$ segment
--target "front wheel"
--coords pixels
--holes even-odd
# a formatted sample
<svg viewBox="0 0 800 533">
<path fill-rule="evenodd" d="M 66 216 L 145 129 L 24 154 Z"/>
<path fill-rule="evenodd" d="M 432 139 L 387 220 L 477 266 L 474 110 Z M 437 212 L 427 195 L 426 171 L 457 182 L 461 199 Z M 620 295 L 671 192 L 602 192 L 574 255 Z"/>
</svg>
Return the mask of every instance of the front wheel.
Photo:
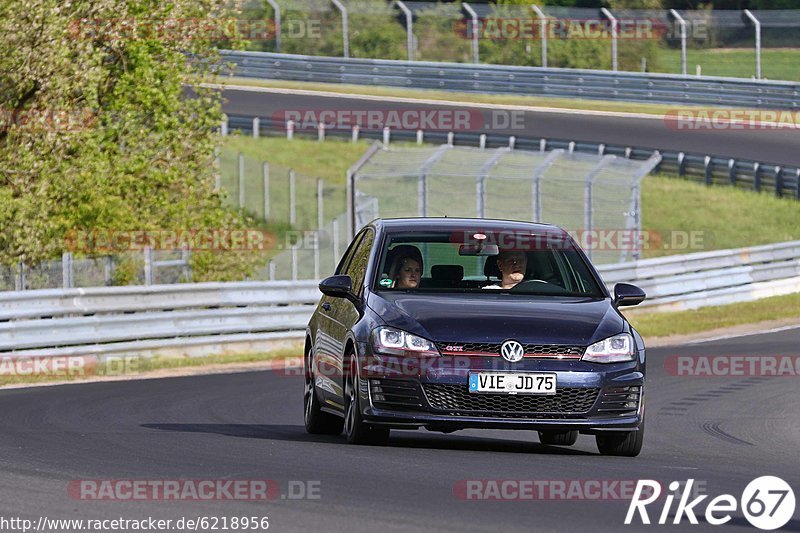
<svg viewBox="0 0 800 533">
<path fill-rule="evenodd" d="M 642 448 L 644 436 L 644 424 L 643 422 L 637 431 L 623 432 L 617 432 L 596 435 L 596 442 L 598 449 L 602 455 L 619 456 L 633 457 L 638 456 Z"/>
<path fill-rule="evenodd" d="M 390 432 L 389 428 L 367 424 L 362 418 L 360 409 L 359 380 L 357 368 L 355 364 L 351 364 L 350 372 L 346 375 L 345 382 L 344 393 L 346 405 L 344 424 L 344 430 L 347 442 L 351 444 L 367 444 L 380 445 L 385 444 L 389 437 Z"/>
</svg>

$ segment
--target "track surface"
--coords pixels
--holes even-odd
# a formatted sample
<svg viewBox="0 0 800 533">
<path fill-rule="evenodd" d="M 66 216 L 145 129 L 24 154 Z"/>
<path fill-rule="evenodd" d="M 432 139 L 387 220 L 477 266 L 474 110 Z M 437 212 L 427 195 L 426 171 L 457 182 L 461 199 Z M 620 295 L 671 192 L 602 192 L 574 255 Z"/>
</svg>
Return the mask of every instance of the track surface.
<svg viewBox="0 0 800 533">
<path fill-rule="evenodd" d="M 302 378 L 269 371 L 237 374 L 59 386 L 0 391 L 3 430 L 0 434 L 0 517 L 99 518 L 169 518 L 207 516 L 270 516 L 270 531 L 402 531 L 426 529 L 456 531 L 622 531 L 627 501 L 464 501 L 453 496 L 454 483 L 466 479 L 609 480 L 656 479 L 666 483 L 691 477 L 704 483 L 708 495 L 731 493 L 738 498 L 748 481 L 763 475 L 781 475 L 800 496 L 798 378 L 688 378 L 669 375 L 663 366 L 667 357 L 677 354 L 797 354 L 800 328 L 769 334 L 675 348 L 650 349 L 648 353 L 647 436 L 642 454 L 636 459 L 599 457 L 592 437 L 581 436 L 574 448 L 543 447 L 532 432 L 468 431 L 445 435 L 420 431 L 394 431 L 387 447 L 349 446 L 339 437 L 309 437 L 302 426 Z M 67 482 L 80 479 L 219 479 L 276 479 L 285 493 L 289 480 L 319 481 L 320 500 L 174 502 L 152 501 L 118 502 L 82 501 L 68 497 Z M 703 523 L 691 530 L 755 531 L 738 512 L 731 524 L 715 528 Z M 637 526 L 628 529 L 677 530 L 677 526 Z M 800 511 L 785 529 L 800 532 Z"/>
<path fill-rule="evenodd" d="M 579 114 L 525 111 L 521 129 L 502 128 L 491 130 L 481 127 L 474 131 L 521 137 L 561 139 L 656 148 L 663 150 L 683 151 L 790 165 L 800 166 L 800 152 L 797 148 L 800 137 L 800 129 L 764 130 L 746 130 L 742 129 L 679 131 L 670 128 L 664 120 L 657 119 L 583 115 Z M 370 100 L 360 100 L 343 97 L 329 97 L 232 90 L 226 90 L 223 95 L 227 100 L 224 109 L 226 113 L 278 117 L 285 110 L 413 110 L 452 109 L 451 106 L 439 104 L 417 104 Z M 484 117 L 483 125 L 491 124 L 491 111 L 480 111 Z M 468 103 L 458 109 L 471 109 Z"/>
</svg>

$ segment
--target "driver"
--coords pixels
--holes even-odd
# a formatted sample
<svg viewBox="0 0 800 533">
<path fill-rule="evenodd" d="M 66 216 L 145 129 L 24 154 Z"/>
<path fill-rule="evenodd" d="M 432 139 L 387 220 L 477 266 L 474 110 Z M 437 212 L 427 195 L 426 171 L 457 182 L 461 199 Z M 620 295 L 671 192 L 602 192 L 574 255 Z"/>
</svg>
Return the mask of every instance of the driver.
<svg viewBox="0 0 800 533">
<path fill-rule="evenodd" d="M 527 266 L 527 255 L 521 251 L 501 251 L 496 258 L 498 268 L 501 274 L 501 280 L 499 284 L 484 286 L 483 289 L 511 289 L 525 278 Z"/>
</svg>

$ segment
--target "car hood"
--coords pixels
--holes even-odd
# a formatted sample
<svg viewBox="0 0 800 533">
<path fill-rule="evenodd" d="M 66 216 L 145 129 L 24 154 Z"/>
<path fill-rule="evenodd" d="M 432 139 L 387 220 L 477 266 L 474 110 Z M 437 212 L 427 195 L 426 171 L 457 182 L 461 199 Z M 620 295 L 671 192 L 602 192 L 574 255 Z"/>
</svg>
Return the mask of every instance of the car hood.
<svg viewBox="0 0 800 533">
<path fill-rule="evenodd" d="M 384 291 L 378 294 L 371 293 L 367 303 L 386 324 L 424 337 L 437 342 L 500 342 L 512 338 L 524 343 L 588 345 L 625 330 L 625 321 L 613 307 L 609 299 L 565 297 L 541 297 L 507 294 L 482 294 L 473 296 L 468 294 L 392 293 Z"/>
</svg>

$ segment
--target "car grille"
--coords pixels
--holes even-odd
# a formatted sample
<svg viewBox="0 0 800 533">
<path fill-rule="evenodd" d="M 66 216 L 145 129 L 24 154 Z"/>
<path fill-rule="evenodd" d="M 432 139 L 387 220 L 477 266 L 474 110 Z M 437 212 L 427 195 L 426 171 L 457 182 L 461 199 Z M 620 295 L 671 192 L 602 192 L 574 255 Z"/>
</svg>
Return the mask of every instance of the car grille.
<svg viewBox="0 0 800 533">
<path fill-rule="evenodd" d="M 502 343 L 449 342 L 438 342 L 437 347 L 441 352 L 449 355 L 470 354 L 500 355 L 500 348 Z M 579 358 L 583 355 L 585 348 L 581 346 L 569 345 L 523 344 L 526 357 L 555 357 L 559 356 L 567 358 Z"/>
<path fill-rule="evenodd" d="M 416 382 L 408 380 L 388 379 L 370 379 L 369 383 L 372 402 L 375 407 L 389 409 L 413 409 L 417 410 L 423 406 L 419 392 L 419 386 Z"/>
<path fill-rule="evenodd" d="M 553 414 L 564 415 L 586 413 L 593 407 L 599 393 L 599 388 L 568 387 L 562 388 L 554 395 L 522 395 L 469 393 L 466 385 L 436 384 L 423 384 L 424 392 L 431 406 L 435 409 L 449 412 L 447 414 L 469 416 L 493 416 Z"/>
<path fill-rule="evenodd" d="M 598 412 L 610 414 L 627 415 L 635 413 L 638 409 L 641 396 L 640 392 L 641 390 L 640 386 L 623 386 L 621 387 L 610 387 L 603 390 L 598 408 Z"/>
</svg>

